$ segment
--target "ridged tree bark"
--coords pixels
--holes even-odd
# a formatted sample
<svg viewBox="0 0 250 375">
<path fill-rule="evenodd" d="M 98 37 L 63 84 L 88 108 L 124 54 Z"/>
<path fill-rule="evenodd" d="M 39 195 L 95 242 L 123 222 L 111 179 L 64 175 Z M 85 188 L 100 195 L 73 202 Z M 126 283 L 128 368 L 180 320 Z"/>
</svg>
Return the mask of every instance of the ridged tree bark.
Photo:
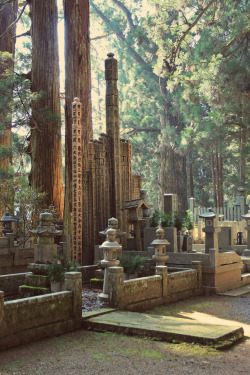
<svg viewBox="0 0 250 375">
<path fill-rule="evenodd" d="M 33 121 L 31 125 L 31 186 L 34 188 L 39 188 L 46 193 L 46 204 L 55 206 L 60 217 L 63 217 L 64 194 L 63 189 L 62 164 L 61 139 L 60 105 L 59 82 L 59 66 L 58 49 L 57 26 L 57 9 L 56 0 L 31 0 L 31 7 L 32 31 L 32 90 L 35 92 L 43 91 L 43 96 L 32 104 L 32 113 Z"/>
<path fill-rule="evenodd" d="M 65 123 L 66 127 L 65 134 L 65 199 L 64 222 L 64 232 L 71 235 L 71 225 L 72 199 L 72 108 L 71 108 L 74 97 L 79 97 L 82 104 L 82 128 L 83 150 L 83 217 L 84 233 L 88 232 L 88 213 L 85 209 L 86 202 L 88 198 L 85 189 L 85 183 L 87 176 L 89 165 L 89 161 L 88 156 L 89 152 L 88 145 L 89 140 L 92 136 L 91 109 L 91 92 L 90 53 L 89 20 L 89 0 L 64 0 L 65 28 L 65 68 L 66 72 L 65 87 Z M 90 262 L 88 252 L 84 252 L 83 257 L 83 265 Z M 84 237 L 83 242 L 87 243 Z"/>
<path fill-rule="evenodd" d="M 0 52 L 6 51 L 14 56 L 15 48 L 15 38 L 16 26 L 14 25 L 11 27 L 16 18 L 18 0 L 13 0 L 13 2 L 5 4 L 0 10 Z M 6 122 L 6 118 L 9 114 L 8 104 L 11 100 L 12 94 L 12 87 L 9 87 L 8 93 L 4 92 L 4 98 L 1 98 L 1 102 L 2 106 L 0 113 L 0 122 L 2 123 L 0 129 L 0 145 L 10 149 L 11 145 L 11 120 Z M 7 157 L 3 151 L 2 157 L 0 157 L 0 176 L 4 176 L 8 172 L 10 160 L 9 154 Z M 5 70 L 8 69 L 14 70 L 14 61 L 11 57 L 2 65 L 0 61 L 0 80 L 5 78 Z M 3 211 L 5 208 L 0 206 L 0 218 L 2 217 Z"/>
<path fill-rule="evenodd" d="M 186 160 L 186 156 L 181 152 L 178 149 L 175 145 L 170 143 L 165 135 L 161 143 L 160 152 L 160 171 L 159 176 L 160 194 L 159 205 L 161 210 L 163 210 L 163 198 L 164 194 L 178 194 L 178 211 L 185 213 L 187 206 L 187 179 Z M 161 118 L 161 129 L 163 133 L 166 127 L 167 121 L 170 121 L 171 126 L 177 125 L 178 119 L 171 115 L 166 116 L 162 115 Z"/>
</svg>

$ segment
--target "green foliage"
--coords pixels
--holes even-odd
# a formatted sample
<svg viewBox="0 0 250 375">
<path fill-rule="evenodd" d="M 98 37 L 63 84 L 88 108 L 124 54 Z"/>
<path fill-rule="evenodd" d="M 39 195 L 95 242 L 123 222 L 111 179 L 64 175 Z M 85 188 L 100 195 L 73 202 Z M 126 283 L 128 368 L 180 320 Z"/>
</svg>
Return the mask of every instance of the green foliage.
<svg viewBox="0 0 250 375">
<path fill-rule="evenodd" d="M 110 49 L 114 51 L 119 62 L 120 121 L 122 136 L 130 138 L 133 146 L 133 171 L 143 175 L 143 187 L 148 190 L 149 199 L 157 206 L 158 200 L 159 173 L 161 161 L 159 157 L 164 145 L 170 145 L 186 156 L 189 162 L 193 165 L 194 193 L 197 204 L 208 205 L 213 196 L 212 175 L 210 152 L 216 149 L 223 155 L 224 191 L 226 200 L 234 198 L 237 187 L 242 184 L 239 166 L 243 157 L 249 154 L 249 144 L 242 142 L 242 138 L 246 135 L 249 120 L 248 103 L 249 49 L 247 49 L 249 30 L 247 14 L 248 1 L 240 0 L 216 1 L 212 2 L 191 0 L 185 1 L 174 0 L 122 1 L 135 24 L 133 26 L 124 11 L 112 1 L 105 3 L 99 0 L 92 1 L 111 22 L 102 21 L 103 28 L 109 35 Z M 170 123 L 171 116 L 178 116 L 178 124 Z M 145 129 L 159 130 L 159 134 Z M 163 120 L 167 112 L 167 120 L 165 124 Z M 119 37 L 120 33 L 124 36 L 123 41 Z M 99 24 L 100 19 L 93 15 Z M 150 9 L 146 15 L 145 8 Z M 166 109 L 168 102 L 170 106 Z"/>
<path fill-rule="evenodd" d="M 175 213 L 173 222 L 173 226 L 177 229 L 178 234 L 180 232 L 184 229 L 184 217 L 182 217 L 179 213 Z"/>
<path fill-rule="evenodd" d="M 49 277 L 51 282 L 59 282 L 64 280 L 65 278 L 65 272 L 76 272 L 76 269 L 78 266 L 77 262 L 72 263 L 71 259 L 67 258 L 63 255 L 60 255 L 57 254 L 53 255 L 53 261 L 46 266 L 46 271 Z"/>
<path fill-rule="evenodd" d="M 64 280 L 65 276 L 65 271 L 63 265 L 57 261 L 52 261 L 51 264 L 47 265 L 47 273 L 51 282 L 60 282 Z"/>
<path fill-rule="evenodd" d="M 39 216 L 44 207 L 43 201 L 44 201 L 45 194 L 28 186 L 26 180 L 20 177 L 18 178 L 13 177 L 11 178 L 0 179 L 0 205 L 6 208 L 12 213 L 16 210 L 17 228 L 17 237 L 23 237 L 24 243 L 29 236 L 28 233 L 29 229 L 33 228 L 37 226 L 39 221 Z"/>
<path fill-rule="evenodd" d="M 128 254 L 124 254 L 119 257 L 120 262 L 119 266 L 124 268 L 124 272 L 126 273 L 133 274 L 139 272 L 143 269 L 143 265 L 144 263 L 147 259 L 146 257 L 142 257 L 138 255 L 135 254 L 135 252 L 131 252 Z"/>
<path fill-rule="evenodd" d="M 153 227 L 157 227 L 160 225 L 163 227 L 169 227 L 173 226 L 173 220 L 172 213 L 168 213 L 168 214 L 162 211 L 160 211 L 156 209 L 150 218 L 150 226 Z"/>
<path fill-rule="evenodd" d="M 188 231 L 194 229 L 194 227 L 192 217 L 189 211 L 186 211 L 186 216 L 184 217 L 184 221 L 183 223 L 185 227 Z"/>
</svg>

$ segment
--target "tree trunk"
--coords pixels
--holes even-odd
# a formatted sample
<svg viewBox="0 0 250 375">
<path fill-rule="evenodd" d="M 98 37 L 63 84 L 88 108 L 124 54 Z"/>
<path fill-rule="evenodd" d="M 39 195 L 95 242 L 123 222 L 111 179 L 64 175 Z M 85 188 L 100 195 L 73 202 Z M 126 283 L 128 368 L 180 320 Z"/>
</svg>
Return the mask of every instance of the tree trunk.
<svg viewBox="0 0 250 375">
<path fill-rule="evenodd" d="M 194 188 L 193 173 L 193 168 L 191 159 L 190 158 L 189 167 L 189 185 L 190 193 L 190 197 L 193 197 L 194 199 Z"/>
<path fill-rule="evenodd" d="M 9 116 L 10 108 L 8 108 L 8 104 L 11 102 L 12 92 L 12 85 L 4 93 L 4 98 L 1 98 L 1 102 L 3 102 L 3 108 L 0 109 L 0 147 L 3 146 L 7 148 L 7 151 L 11 146 L 11 120 L 6 122 L 6 116 Z M 18 1 L 16 0 L 11 3 L 7 3 L 0 11 L 0 35 L 2 35 L 7 29 L 16 19 L 17 7 Z M 6 51 L 14 56 L 15 48 L 15 37 L 16 27 L 14 24 L 0 39 L 0 52 Z M 0 178 L 8 176 L 8 172 L 10 160 L 9 152 L 8 156 L 4 155 L 4 151 L 0 160 Z M 10 57 L 3 65 L 0 61 L 0 80 L 6 78 L 5 73 L 6 69 L 14 70 L 14 60 Z M 0 205 L 0 219 L 3 215 L 3 211 L 6 209 Z"/>
<path fill-rule="evenodd" d="M 240 174 L 240 178 L 243 186 L 245 187 L 246 179 L 246 172 L 245 174 L 246 166 L 246 146 L 247 134 L 247 130 L 243 129 L 242 130 L 240 136 Z"/>
<path fill-rule="evenodd" d="M 211 152 L 211 159 L 212 175 L 213 187 L 214 203 L 215 207 L 217 208 L 218 205 L 217 200 L 217 193 L 216 180 L 215 167 L 214 158 L 214 154 L 215 153 Z"/>
<path fill-rule="evenodd" d="M 71 233 L 71 225 L 72 199 L 72 110 L 71 108 L 74 97 L 79 97 L 82 104 L 82 123 L 83 153 L 83 218 L 84 232 L 88 231 L 86 227 L 89 223 L 88 216 L 89 214 L 85 208 L 88 198 L 84 182 L 87 178 L 89 160 L 88 156 L 89 152 L 88 145 L 89 140 L 92 136 L 91 111 L 91 92 L 90 53 L 89 22 L 89 0 L 64 0 L 65 28 L 65 68 L 66 72 L 65 89 L 66 93 L 65 100 L 65 122 L 66 126 L 65 135 L 65 196 L 64 231 L 67 235 Z M 83 256 L 83 263 L 89 263 L 87 254 Z"/>
<path fill-rule="evenodd" d="M 186 163 L 186 159 L 185 155 L 180 152 L 176 147 L 171 145 L 166 136 L 161 145 L 160 150 L 160 174 L 159 178 L 160 184 L 160 209 L 163 209 L 163 197 L 165 193 L 172 193 L 178 195 L 178 210 L 184 212 L 186 211 L 187 207 L 187 178 Z M 161 118 L 161 128 L 162 130 L 166 127 L 167 119 L 164 115 Z M 177 120 L 177 119 L 172 116 L 169 116 L 168 120 L 172 121 L 172 127 Z"/>
<path fill-rule="evenodd" d="M 59 81 L 59 67 L 58 50 L 57 27 L 57 9 L 56 0 L 32 0 L 31 5 L 32 31 L 32 88 L 33 92 L 37 92 L 44 91 L 42 96 L 39 100 L 32 102 L 32 113 L 33 121 L 31 125 L 31 185 L 33 188 L 40 189 L 46 193 L 46 205 L 53 205 L 62 219 L 63 215 L 63 205 L 64 201 L 62 169 L 61 131 L 60 108 Z"/>
</svg>

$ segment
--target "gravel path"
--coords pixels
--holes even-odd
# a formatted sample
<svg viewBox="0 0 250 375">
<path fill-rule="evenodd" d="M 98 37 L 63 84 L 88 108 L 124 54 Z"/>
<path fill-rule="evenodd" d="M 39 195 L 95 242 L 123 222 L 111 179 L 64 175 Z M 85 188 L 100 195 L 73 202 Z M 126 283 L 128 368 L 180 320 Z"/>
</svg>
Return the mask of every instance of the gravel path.
<svg viewBox="0 0 250 375">
<path fill-rule="evenodd" d="M 156 341 L 146 338 L 131 337 L 110 333 L 99 333 L 87 331 L 79 331 L 29 344 L 18 348 L 0 352 L 0 375 L 11 375 L 77 375 L 81 374 L 92 375 L 100 374 L 105 375 L 160 375 L 164 374 L 171 375 L 234 375 L 250 373 L 250 294 L 243 297 L 208 296 L 199 297 L 159 307 L 150 312 L 176 316 L 185 316 L 189 319 L 204 319 L 209 322 L 214 319 L 228 324 L 243 325 L 246 333 L 249 337 L 229 350 L 221 352 L 210 348 L 185 343 L 179 344 L 173 344 Z M 83 299 L 93 298 L 93 304 L 97 303 L 95 299 L 98 291 L 83 291 Z"/>
</svg>

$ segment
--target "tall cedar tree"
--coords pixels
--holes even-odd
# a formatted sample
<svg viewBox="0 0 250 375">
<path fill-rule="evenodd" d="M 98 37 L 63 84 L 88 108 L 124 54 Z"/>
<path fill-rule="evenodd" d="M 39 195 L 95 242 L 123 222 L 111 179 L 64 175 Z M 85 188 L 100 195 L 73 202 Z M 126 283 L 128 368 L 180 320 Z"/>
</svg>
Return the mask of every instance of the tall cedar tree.
<svg viewBox="0 0 250 375">
<path fill-rule="evenodd" d="M 56 0 L 31 0 L 31 7 L 32 31 L 32 90 L 36 92 L 43 92 L 42 98 L 32 103 L 32 111 L 33 121 L 31 125 L 31 141 L 30 145 L 31 157 L 31 187 L 41 189 L 46 193 L 46 205 L 54 205 L 61 218 L 63 215 L 64 195 L 63 188 L 61 138 L 60 107 L 59 80 L 59 66 L 58 49 L 57 26 L 57 7 Z"/>
<path fill-rule="evenodd" d="M 66 125 L 65 138 L 65 198 L 64 227 L 65 233 L 71 233 L 71 221 L 70 214 L 72 210 L 72 118 L 72 103 L 75 97 L 79 97 L 82 104 L 82 126 L 83 148 L 83 182 L 87 178 L 88 164 L 88 142 L 92 135 L 91 112 L 91 97 L 90 93 L 91 87 L 90 64 L 90 49 L 89 26 L 89 0 L 64 0 L 65 28 L 65 68 L 66 72 L 65 87 L 66 96 L 65 97 L 65 121 Z M 84 209 L 87 196 L 83 185 L 83 209 Z M 89 213 L 84 210 L 84 217 L 85 221 L 84 225 L 88 225 L 87 214 Z M 88 263 L 88 259 L 83 259 L 83 263 Z"/>
<path fill-rule="evenodd" d="M 16 28 L 14 23 L 16 18 L 17 10 L 17 0 L 15 0 L 11 3 L 6 3 L 0 10 L 0 52 L 7 52 L 14 55 L 15 49 L 15 34 Z M 0 121 L 3 125 L 0 129 L 0 147 L 2 146 L 6 147 L 10 149 L 11 145 L 11 121 L 6 122 L 6 118 L 9 114 L 8 111 L 8 107 L 5 107 L 6 111 L 0 113 Z M 0 61 L 0 79 L 6 77 L 5 72 L 7 68 L 13 70 L 14 66 L 14 61 L 11 57 L 2 65 Z M 9 153 L 8 151 L 6 158 L 3 151 L 4 157 L 0 158 L 0 173 L 1 175 L 8 171 L 10 160 Z M 11 102 L 12 92 L 12 88 L 10 88 L 8 97 L 7 102 Z M 5 208 L 0 206 L 0 217 L 2 217 L 2 213 Z M 13 24 L 12 28 L 10 26 Z"/>
</svg>

